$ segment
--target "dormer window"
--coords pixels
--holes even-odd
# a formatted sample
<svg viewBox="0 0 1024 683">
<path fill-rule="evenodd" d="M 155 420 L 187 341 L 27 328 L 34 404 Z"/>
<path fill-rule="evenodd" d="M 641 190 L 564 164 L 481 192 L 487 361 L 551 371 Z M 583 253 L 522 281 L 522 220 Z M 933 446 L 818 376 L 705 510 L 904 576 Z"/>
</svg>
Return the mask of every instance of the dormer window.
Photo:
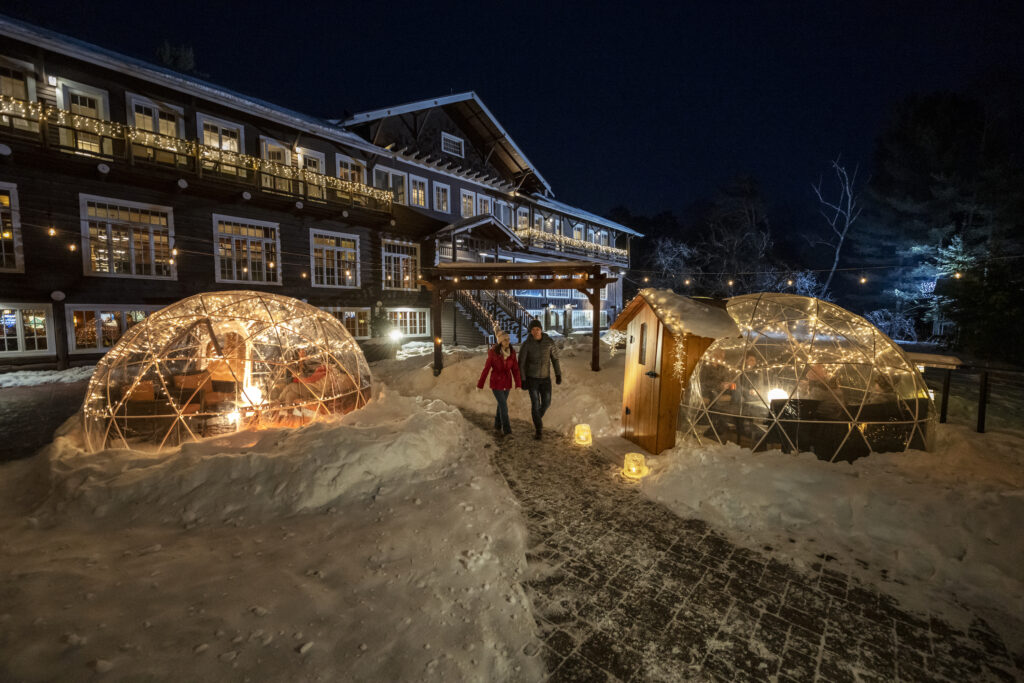
<svg viewBox="0 0 1024 683">
<path fill-rule="evenodd" d="M 464 139 L 442 132 L 442 151 L 457 157 L 462 158 L 464 157 Z"/>
</svg>

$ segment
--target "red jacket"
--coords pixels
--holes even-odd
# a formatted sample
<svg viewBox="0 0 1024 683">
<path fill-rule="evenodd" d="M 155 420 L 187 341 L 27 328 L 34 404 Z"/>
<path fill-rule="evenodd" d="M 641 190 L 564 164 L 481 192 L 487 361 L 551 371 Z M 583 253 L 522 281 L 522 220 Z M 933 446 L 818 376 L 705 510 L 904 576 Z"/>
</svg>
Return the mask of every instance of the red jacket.
<svg viewBox="0 0 1024 683">
<path fill-rule="evenodd" d="M 520 371 L 515 351 L 510 345 L 510 354 L 506 359 L 494 346 L 488 352 L 486 363 L 478 382 L 478 388 L 482 389 L 489 370 L 491 373 L 490 388 L 494 390 L 511 390 L 514 382 L 515 388 L 521 388 L 521 382 Z"/>
</svg>

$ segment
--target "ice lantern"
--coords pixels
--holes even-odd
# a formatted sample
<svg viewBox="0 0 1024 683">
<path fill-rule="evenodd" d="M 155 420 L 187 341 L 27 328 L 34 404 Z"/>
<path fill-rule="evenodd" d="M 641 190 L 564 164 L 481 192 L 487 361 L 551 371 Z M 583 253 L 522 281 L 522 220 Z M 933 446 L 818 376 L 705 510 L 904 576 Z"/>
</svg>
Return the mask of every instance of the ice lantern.
<svg viewBox="0 0 1024 683">
<path fill-rule="evenodd" d="M 592 444 L 592 433 L 589 424 L 575 424 L 574 439 L 576 445 L 589 446 Z"/>
<path fill-rule="evenodd" d="M 645 462 L 645 456 L 640 453 L 631 452 L 625 455 L 624 464 L 622 471 L 623 476 L 632 479 L 640 479 L 648 475 L 650 470 Z"/>
</svg>

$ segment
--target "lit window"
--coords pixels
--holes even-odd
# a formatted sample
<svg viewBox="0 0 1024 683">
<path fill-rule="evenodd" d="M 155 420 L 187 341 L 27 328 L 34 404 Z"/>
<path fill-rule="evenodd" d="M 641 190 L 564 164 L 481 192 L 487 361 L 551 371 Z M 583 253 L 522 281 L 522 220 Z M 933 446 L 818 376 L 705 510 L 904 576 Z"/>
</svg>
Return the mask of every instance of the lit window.
<svg viewBox="0 0 1024 683">
<path fill-rule="evenodd" d="M 442 151 L 449 154 L 462 158 L 464 157 L 464 142 L 461 138 L 442 132 Z"/>
<path fill-rule="evenodd" d="M 517 222 L 516 229 L 521 231 L 529 229 L 530 225 L 530 218 L 529 209 L 524 207 L 517 208 Z"/>
<path fill-rule="evenodd" d="M 390 190 L 393 194 L 395 203 L 406 204 L 406 174 L 391 169 L 386 167 L 376 166 L 373 173 L 373 186 L 380 189 Z"/>
<path fill-rule="evenodd" d="M 450 213 L 450 186 L 434 182 L 434 210 L 443 213 Z"/>
<path fill-rule="evenodd" d="M 370 338 L 370 308 L 362 308 L 324 307 L 323 310 L 329 313 L 343 323 L 347 331 L 356 339 L 366 339 Z"/>
<path fill-rule="evenodd" d="M 22 100 L 29 100 L 29 78 L 23 70 L 10 67 L 0 63 L 0 95 Z"/>
<path fill-rule="evenodd" d="M 476 195 L 472 192 L 463 189 L 460 193 L 461 217 L 470 217 L 476 215 Z"/>
<path fill-rule="evenodd" d="M 128 97 L 130 111 L 132 118 L 131 123 L 135 128 L 171 137 L 179 137 L 181 117 L 180 109 L 167 105 L 157 103 L 130 93 Z"/>
<path fill-rule="evenodd" d="M 420 287 L 417 283 L 419 267 L 419 248 L 416 244 L 383 240 L 383 280 L 382 285 L 384 289 L 415 291 Z"/>
<path fill-rule="evenodd" d="M 8 183 L 0 183 L 0 272 L 23 272 L 23 266 L 20 219 L 16 185 Z"/>
<path fill-rule="evenodd" d="M 311 271 L 313 275 L 312 284 L 318 287 L 359 287 L 358 252 L 358 236 L 319 230 L 311 230 Z"/>
<path fill-rule="evenodd" d="M 280 267 L 278 256 L 280 252 L 279 224 L 214 214 L 213 219 L 218 252 L 218 267 L 216 273 L 216 282 L 262 282 L 270 284 L 280 284 Z"/>
<path fill-rule="evenodd" d="M 197 117 L 202 136 L 202 143 L 207 146 L 230 152 L 241 152 L 243 148 L 243 142 L 242 127 L 238 124 L 220 120 L 200 114 Z"/>
<path fill-rule="evenodd" d="M 262 158 L 280 166 L 290 166 L 291 162 L 290 150 L 281 142 L 261 135 L 260 142 Z M 284 171 L 280 172 L 265 167 L 260 173 L 261 186 L 266 189 L 277 192 L 288 193 L 292 191 L 291 178 L 283 175 Z"/>
<path fill-rule="evenodd" d="M 326 157 L 324 153 L 305 148 L 298 148 L 299 164 L 304 173 L 303 178 L 306 194 L 309 198 L 321 200 L 326 199 L 326 182 L 323 176 L 325 168 Z"/>
<path fill-rule="evenodd" d="M 477 212 L 482 215 L 491 213 L 491 199 L 482 195 L 477 195 Z"/>
<path fill-rule="evenodd" d="M 403 336 L 409 337 L 426 336 L 430 334 L 428 322 L 429 320 L 429 311 L 425 309 L 393 309 L 387 311 L 388 320 L 394 327 L 402 332 Z"/>
<path fill-rule="evenodd" d="M 99 120 L 107 120 L 109 111 L 107 93 L 105 91 L 69 81 L 61 81 L 58 90 L 59 100 L 62 108 L 74 115 L 65 125 L 59 126 L 59 139 L 61 147 L 84 154 L 110 156 L 112 152 L 112 140 L 88 129 Z"/>
<path fill-rule="evenodd" d="M 176 275 L 171 256 L 173 233 L 172 208 L 148 205 L 81 194 L 80 199 L 82 231 L 85 238 L 86 274 L 128 277 L 172 278 Z"/>
<path fill-rule="evenodd" d="M 32 64 L 0 57 L 0 95 L 24 101 L 32 102 L 36 101 L 34 69 Z M 15 116 L 0 115 L 0 124 L 5 126 L 12 125 L 15 130 L 25 131 L 37 133 L 39 129 L 39 122 Z"/>
<path fill-rule="evenodd" d="M 0 356 L 29 355 L 48 351 L 51 347 L 49 335 L 50 325 L 50 306 L 41 304 L 0 304 Z"/>
<path fill-rule="evenodd" d="M 70 343 L 69 347 L 72 352 L 84 352 L 107 351 L 116 344 L 124 332 L 143 320 L 156 308 L 137 306 L 115 308 L 108 306 L 86 306 L 76 305 L 68 308 Z"/>
<path fill-rule="evenodd" d="M 352 182 L 361 183 L 365 183 L 365 166 L 350 157 L 337 154 L 338 178 Z"/>
<path fill-rule="evenodd" d="M 423 178 L 415 176 L 410 176 L 410 205 L 426 208 L 428 206 L 427 199 L 427 180 Z"/>
</svg>

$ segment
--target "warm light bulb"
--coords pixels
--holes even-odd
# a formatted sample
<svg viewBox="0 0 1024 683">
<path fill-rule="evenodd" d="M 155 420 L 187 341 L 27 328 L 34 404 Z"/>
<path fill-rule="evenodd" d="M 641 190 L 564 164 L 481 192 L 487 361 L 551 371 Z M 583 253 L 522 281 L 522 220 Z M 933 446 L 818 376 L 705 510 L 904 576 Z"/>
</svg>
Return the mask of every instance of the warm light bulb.
<svg viewBox="0 0 1024 683">
<path fill-rule="evenodd" d="M 728 280 L 728 286 L 732 287 L 734 285 L 734 281 L 732 280 Z"/>
<path fill-rule="evenodd" d="M 301 276 L 304 280 L 305 279 L 308 277 L 308 274 L 305 272 L 302 272 Z"/>
<path fill-rule="evenodd" d="M 690 279 L 686 279 L 684 282 L 685 285 L 688 286 L 689 286 L 691 282 Z"/>
<path fill-rule="evenodd" d="M 954 278 L 959 279 L 963 276 L 962 275 L 960 272 L 955 272 L 954 274 Z"/>
<path fill-rule="evenodd" d="M 69 250 L 73 252 L 77 250 L 77 245 L 73 244 L 70 244 L 69 246 Z"/>
<path fill-rule="evenodd" d="M 52 237 L 53 236 L 55 236 L 57 232 L 55 228 L 52 227 L 48 229 L 48 235 Z"/>
</svg>

